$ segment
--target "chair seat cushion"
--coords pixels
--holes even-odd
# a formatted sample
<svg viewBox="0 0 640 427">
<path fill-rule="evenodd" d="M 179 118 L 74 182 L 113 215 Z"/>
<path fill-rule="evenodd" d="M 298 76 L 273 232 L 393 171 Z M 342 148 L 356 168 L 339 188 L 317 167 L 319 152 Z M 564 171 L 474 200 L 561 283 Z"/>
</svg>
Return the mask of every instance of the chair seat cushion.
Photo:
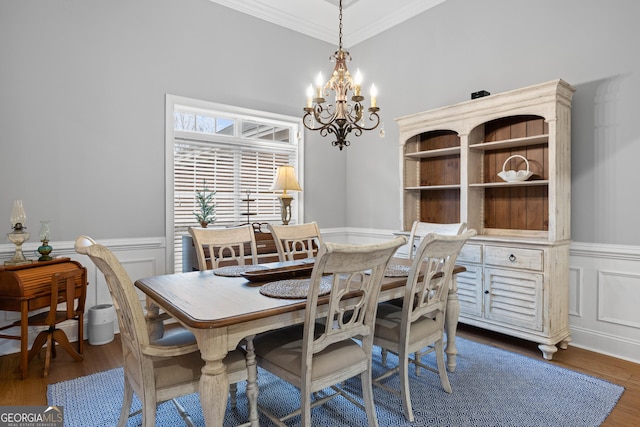
<svg viewBox="0 0 640 427">
<path fill-rule="evenodd" d="M 154 361 L 156 385 L 159 389 L 170 385 L 187 383 L 199 380 L 204 362 L 199 351 L 196 351 L 189 354 L 167 358 L 158 359 Z M 189 331 L 183 328 L 173 328 L 167 330 L 163 337 L 153 342 L 154 345 L 163 345 L 167 346 L 182 345 L 188 345 L 196 342 L 193 334 Z M 227 372 L 230 374 L 241 371 L 246 371 L 245 353 L 243 349 L 239 348 L 229 352 L 223 361 L 227 368 Z"/>
<path fill-rule="evenodd" d="M 187 330 L 182 327 L 175 327 L 166 329 L 162 337 L 152 342 L 153 345 L 166 346 L 182 346 L 186 345 L 195 344 L 196 342 L 195 336 L 191 332 Z"/>
<path fill-rule="evenodd" d="M 380 303 L 378 307 L 376 318 L 375 337 L 391 342 L 397 343 L 400 339 L 402 316 L 402 308 L 394 304 L 384 303 Z M 438 323 L 432 318 L 423 316 L 411 324 L 410 332 L 409 345 L 414 344 L 428 336 L 438 332 Z"/>
<path fill-rule="evenodd" d="M 229 352 L 222 362 L 226 365 L 228 375 L 231 375 L 236 372 L 242 372 L 246 373 L 247 369 L 246 362 L 246 354 L 243 348 L 239 348 L 233 351 Z"/>
<path fill-rule="evenodd" d="M 153 361 L 154 367 L 154 372 L 156 383 L 156 388 L 162 388 L 179 384 L 184 384 L 200 380 L 201 370 L 204 364 L 199 351 L 194 352 L 184 355 L 167 358 L 158 359 Z"/>
<path fill-rule="evenodd" d="M 254 339 L 255 352 L 260 364 L 261 358 L 299 378 L 301 377 L 302 361 L 302 348 L 303 326 L 296 326 L 261 335 Z M 367 361 L 367 355 L 360 345 L 352 339 L 332 344 L 313 356 L 312 379 L 314 380 L 346 370 L 356 364 Z"/>
</svg>

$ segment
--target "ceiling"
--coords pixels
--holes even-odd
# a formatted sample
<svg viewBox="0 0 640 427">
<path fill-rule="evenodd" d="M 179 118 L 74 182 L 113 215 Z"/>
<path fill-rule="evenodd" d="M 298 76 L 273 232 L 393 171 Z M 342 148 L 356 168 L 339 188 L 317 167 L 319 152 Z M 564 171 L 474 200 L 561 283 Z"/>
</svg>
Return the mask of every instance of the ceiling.
<svg viewBox="0 0 640 427">
<path fill-rule="evenodd" d="M 210 1 L 327 42 L 334 44 L 338 44 L 338 0 L 210 0 Z M 446 0 L 343 0 L 343 44 L 345 48 L 359 43 L 441 3 Z"/>
</svg>

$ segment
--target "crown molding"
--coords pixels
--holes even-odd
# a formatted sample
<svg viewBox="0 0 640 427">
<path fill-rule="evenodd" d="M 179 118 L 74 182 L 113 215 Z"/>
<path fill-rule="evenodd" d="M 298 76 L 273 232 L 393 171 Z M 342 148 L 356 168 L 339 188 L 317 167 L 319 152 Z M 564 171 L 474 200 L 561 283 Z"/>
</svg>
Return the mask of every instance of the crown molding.
<svg viewBox="0 0 640 427">
<path fill-rule="evenodd" d="M 332 44 L 337 44 L 338 37 L 336 0 L 307 0 L 303 1 L 279 0 L 210 0 L 210 1 L 272 23 Z M 343 4 L 343 44 L 345 48 L 358 44 L 423 12 L 444 2 L 446 0 L 396 0 L 392 2 L 387 0 L 370 0 L 364 1 L 354 0 Z"/>
</svg>

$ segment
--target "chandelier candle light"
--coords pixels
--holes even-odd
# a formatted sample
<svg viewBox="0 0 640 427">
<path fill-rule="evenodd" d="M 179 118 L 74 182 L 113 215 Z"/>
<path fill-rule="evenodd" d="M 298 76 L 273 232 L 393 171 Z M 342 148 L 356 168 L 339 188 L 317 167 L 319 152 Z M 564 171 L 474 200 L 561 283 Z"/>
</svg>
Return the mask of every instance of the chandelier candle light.
<svg viewBox="0 0 640 427">
<path fill-rule="evenodd" d="M 342 0 L 339 1 L 339 44 L 338 49 L 330 58 L 336 64 L 330 79 L 325 83 L 320 72 L 317 76 L 315 91 L 311 84 L 307 91 L 307 103 L 304 109 L 303 123 L 308 130 L 318 130 L 323 137 L 334 133 L 336 140 L 332 141 L 332 146 L 338 146 L 340 150 L 349 145 L 348 135 L 353 131 L 355 136 L 360 136 L 364 130 L 373 130 L 379 125 L 380 121 L 377 104 L 377 90 L 375 85 L 371 84 L 370 97 L 371 97 L 367 124 L 364 118 L 364 108 L 361 102 L 366 99 L 361 95 L 362 75 L 358 69 L 353 79 L 345 63 L 351 60 L 350 53 L 342 49 Z M 335 104 L 325 104 L 325 96 L 329 95 L 331 90 L 335 93 Z M 352 94 L 349 102 L 349 93 Z"/>
<path fill-rule="evenodd" d="M 279 197 L 281 205 L 281 217 L 283 225 L 288 225 L 291 218 L 291 204 L 293 197 L 289 194 L 287 194 L 287 190 L 292 191 L 303 191 L 297 180 L 293 166 L 289 165 L 285 165 L 278 168 L 276 177 L 271 189 L 275 191 L 284 191 Z"/>
</svg>

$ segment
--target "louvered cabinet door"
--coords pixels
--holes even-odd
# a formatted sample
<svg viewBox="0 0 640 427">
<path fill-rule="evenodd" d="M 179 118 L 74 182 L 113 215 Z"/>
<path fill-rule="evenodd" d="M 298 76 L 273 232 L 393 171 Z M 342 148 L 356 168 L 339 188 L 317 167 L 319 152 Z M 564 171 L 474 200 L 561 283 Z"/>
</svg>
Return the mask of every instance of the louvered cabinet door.
<svg viewBox="0 0 640 427">
<path fill-rule="evenodd" d="M 514 270 L 495 268 L 486 268 L 484 274 L 484 296 L 485 318 L 489 320 L 540 332 L 543 330 L 543 274 Z"/>
</svg>

